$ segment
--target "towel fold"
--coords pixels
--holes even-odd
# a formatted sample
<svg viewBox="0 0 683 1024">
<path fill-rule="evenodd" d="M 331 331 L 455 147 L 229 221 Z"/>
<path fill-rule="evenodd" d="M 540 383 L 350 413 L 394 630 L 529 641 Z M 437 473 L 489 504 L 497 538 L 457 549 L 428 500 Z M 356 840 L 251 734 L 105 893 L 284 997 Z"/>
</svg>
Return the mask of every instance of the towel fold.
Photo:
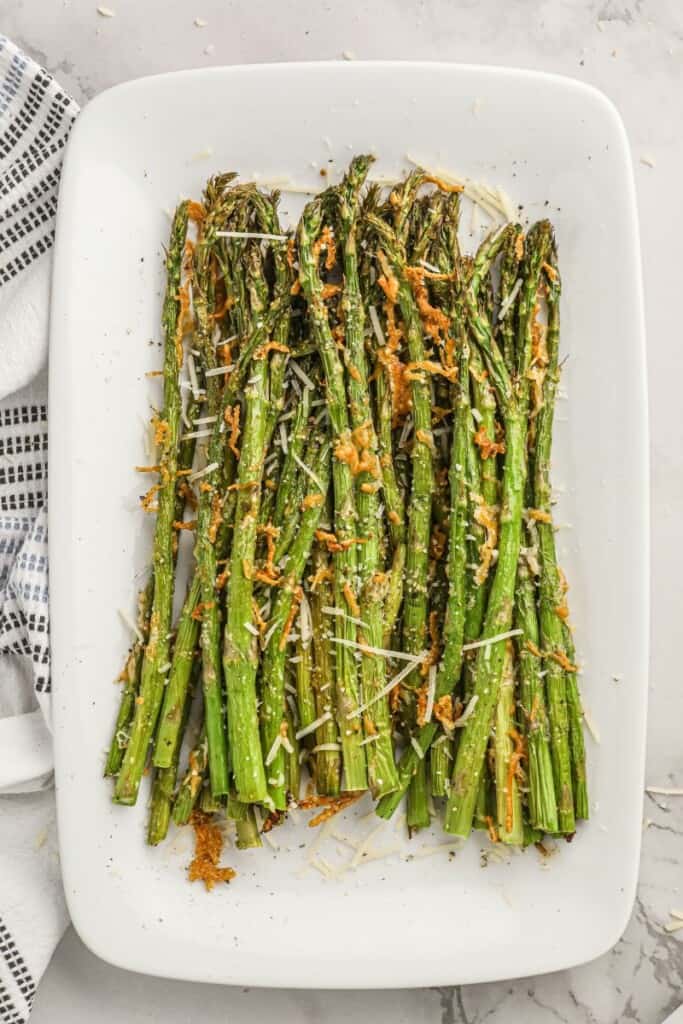
<svg viewBox="0 0 683 1024">
<path fill-rule="evenodd" d="M 47 352 L 51 254 L 62 156 L 78 107 L 47 72 L 0 35 L 0 851 L 0 1023 L 19 1024 L 28 1019 L 36 986 L 68 921 L 59 872 L 55 825 L 50 714 L 47 518 L 47 393 L 45 367 Z"/>
</svg>

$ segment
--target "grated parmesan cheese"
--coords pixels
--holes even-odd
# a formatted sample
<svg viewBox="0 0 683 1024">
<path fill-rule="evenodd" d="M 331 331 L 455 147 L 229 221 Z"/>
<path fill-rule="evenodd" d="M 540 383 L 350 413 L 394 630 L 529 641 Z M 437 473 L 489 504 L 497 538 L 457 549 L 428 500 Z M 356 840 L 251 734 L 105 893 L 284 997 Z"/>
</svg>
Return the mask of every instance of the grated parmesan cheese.
<svg viewBox="0 0 683 1024">
<path fill-rule="evenodd" d="M 123 622 L 131 631 L 141 643 L 144 642 L 143 636 L 137 625 L 128 613 L 123 608 L 119 608 L 118 611 L 119 615 Z"/>
<path fill-rule="evenodd" d="M 358 717 L 366 710 L 373 705 L 387 694 L 417 667 L 416 666 L 428 657 L 428 652 L 423 652 L 416 662 L 410 662 L 395 676 L 372 698 L 347 715 L 347 719 Z M 332 641 L 336 638 L 330 638 Z"/>
<path fill-rule="evenodd" d="M 398 448 L 404 447 L 412 430 L 413 424 L 412 417 L 408 414 L 402 428 L 398 443 Z"/>
<path fill-rule="evenodd" d="M 297 363 L 296 359 L 293 359 L 289 362 L 293 371 L 301 381 L 306 389 L 315 391 L 315 384 L 302 368 Z"/>
<path fill-rule="evenodd" d="M 231 231 L 216 231 L 216 237 L 238 239 L 254 239 L 278 241 L 287 241 L 289 240 L 287 235 L 268 233 Z"/>
<path fill-rule="evenodd" d="M 463 713 L 455 722 L 455 727 L 463 727 L 464 725 L 473 714 L 479 699 L 478 695 L 474 694 L 471 698 L 466 707 Z"/>
<path fill-rule="evenodd" d="M 583 718 L 589 732 L 595 743 L 599 744 L 601 741 L 599 732 L 591 716 L 585 706 L 583 709 Z"/>
<path fill-rule="evenodd" d="M 359 746 L 367 745 L 380 739 L 380 735 L 378 732 L 367 737 L 360 742 Z"/>
<path fill-rule="evenodd" d="M 301 642 L 304 647 L 309 646 L 313 636 L 313 631 L 311 611 L 309 603 L 304 592 L 301 597 L 298 620 L 300 633 Z"/>
<path fill-rule="evenodd" d="M 268 767 L 273 763 L 282 744 L 282 737 L 279 731 L 265 759 L 265 766 Z"/>
<path fill-rule="evenodd" d="M 385 348 L 386 342 L 385 337 L 382 329 L 377 311 L 375 307 L 372 304 L 369 308 L 369 314 L 371 323 L 378 343 L 381 348 Z"/>
<path fill-rule="evenodd" d="M 432 717 L 436 688 L 437 668 L 435 664 L 431 664 L 429 669 L 428 676 L 428 688 L 424 719 L 425 724 L 430 722 Z"/>
<path fill-rule="evenodd" d="M 209 369 L 205 371 L 205 377 L 208 378 L 216 376 L 227 375 L 232 372 L 234 368 L 234 364 L 230 364 L 225 366 L 220 366 Z"/>
<path fill-rule="evenodd" d="M 191 353 L 188 353 L 186 363 L 187 361 L 188 372 L 190 380 L 190 387 L 196 399 L 200 392 L 194 358 Z"/>
<path fill-rule="evenodd" d="M 207 429 L 202 429 L 200 430 L 187 432 L 182 435 L 180 439 L 181 441 L 206 437 L 210 437 L 214 431 Z"/>
<path fill-rule="evenodd" d="M 462 651 L 473 650 L 482 647 L 487 647 L 498 642 L 520 635 L 524 632 L 520 629 L 513 629 L 478 641 L 462 645 Z"/>
<path fill-rule="evenodd" d="M 414 666 L 424 661 L 426 655 L 426 651 L 419 655 L 413 655 L 405 652 L 376 647 L 342 638 L 338 638 L 332 637 L 332 642 L 357 650 L 365 654 L 371 654 L 393 659 L 402 660 L 409 662 Z"/>
<path fill-rule="evenodd" d="M 443 852 L 450 854 L 459 853 L 462 849 L 462 844 L 451 842 L 444 842 L 435 844 L 426 844 L 416 849 L 407 855 L 406 859 L 427 857 L 437 855 Z"/>
<path fill-rule="evenodd" d="M 343 610 L 343 609 L 331 606 L 322 606 L 322 612 L 328 616 L 343 617 L 348 621 L 363 628 L 369 629 L 368 624 L 359 618 L 350 615 Z"/>
<path fill-rule="evenodd" d="M 218 462 L 214 462 L 206 465 L 206 466 L 190 475 L 189 480 L 191 482 L 211 473 L 220 468 Z"/>
<path fill-rule="evenodd" d="M 499 322 L 503 320 L 512 306 L 522 286 L 522 278 L 517 278 L 513 286 L 507 296 L 503 300 L 500 305 L 497 318 Z"/>
<path fill-rule="evenodd" d="M 299 457 L 296 453 L 292 451 L 292 455 L 294 460 L 299 466 L 313 481 L 318 487 L 321 493 L 325 494 L 326 490 L 319 478 Z"/>
<path fill-rule="evenodd" d="M 303 738 L 313 733 L 322 725 L 333 717 L 331 712 L 328 711 L 307 726 L 300 728 L 295 734 L 295 738 L 298 740 Z"/>
</svg>

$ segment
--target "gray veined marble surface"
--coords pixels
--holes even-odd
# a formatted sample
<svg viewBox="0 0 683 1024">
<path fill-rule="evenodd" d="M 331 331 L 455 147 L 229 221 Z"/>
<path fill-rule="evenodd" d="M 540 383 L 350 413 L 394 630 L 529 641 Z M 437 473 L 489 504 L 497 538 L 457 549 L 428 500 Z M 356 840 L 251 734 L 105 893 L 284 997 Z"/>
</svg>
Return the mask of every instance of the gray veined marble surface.
<svg viewBox="0 0 683 1024">
<path fill-rule="evenodd" d="M 683 376 L 683 339 L 680 331 L 683 146 L 683 3 L 679 0 L 359 0 L 299 2 L 256 0 L 107 0 L 115 18 L 98 16 L 96 0 L 1 0 L 0 28 L 51 70 L 81 103 L 121 80 L 166 70 L 253 61 L 339 59 L 344 51 L 358 58 L 417 58 L 525 66 L 567 74 L 600 87 L 616 102 L 624 119 L 634 155 L 641 222 L 647 317 L 652 449 L 652 645 L 647 781 L 664 785 L 683 785 L 683 692 L 678 643 L 680 633 L 683 499 L 683 446 L 680 387 Z M 38 1024 L 145 1022 L 260 1022 L 272 1018 L 287 1024 L 372 1020 L 378 1024 L 507 1024 L 561 1021 L 571 1024 L 615 1024 L 622 1021 L 658 1024 L 683 1001 L 683 931 L 673 936 L 664 930 L 670 908 L 683 909 L 683 798 L 645 798 L 644 840 L 638 899 L 626 934 L 611 953 L 589 965 L 542 978 L 453 989 L 368 993 L 246 991 L 144 978 L 112 969 L 89 954 L 69 931 L 39 989 L 33 1020 Z"/>
</svg>

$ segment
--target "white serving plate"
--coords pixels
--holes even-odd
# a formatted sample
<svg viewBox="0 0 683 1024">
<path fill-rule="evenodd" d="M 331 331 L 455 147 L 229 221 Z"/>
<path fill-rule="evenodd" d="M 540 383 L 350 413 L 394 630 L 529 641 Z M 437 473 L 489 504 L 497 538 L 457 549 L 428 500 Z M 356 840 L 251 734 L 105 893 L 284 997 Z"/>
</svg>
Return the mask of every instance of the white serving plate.
<svg viewBox="0 0 683 1024">
<path fill-rule="evenodd" d="M 630 158 L 623 126 L 612 105 L 597 91 L 567 79 L 524 71 L 422 63 L 331 63 L 222 68 L 165 75 L 119 86 L 91 102 L 75 125 L 63 172 L 55 256 L 50 365 L 50 552 L 55 735 L 60 843 L 65 889 L 73 922 L 86 944 L 107 961 L 137 971 L 197 980 L 252 985 L 315 987 L 395 987 L 477 982 L 556 970 L 591 959 L 614 945 L 626 925 L 635 893 L 640 842 L 647 679 L 648 611 L 648 509 L 646 383 L 638 233 Z M 189 843 L 183 834 L 155 852 L 144 846 L 145 798 L 134 811 L 114 806 L 100 772 L 118 697 L 114 684 L 128 639 L 115 610 L 134 607 L 135 572 L 145 569 L 150 539 L 136 503 L 142 484 L 131 467 L 142 459 L 142 423 L 154 388 L 143 374 L 157 365 L 161 287 L 161 249 L 178 193 L 197 195 L 209 173 L 230 169 L 321 185 L 312 160 L 335 171 L 356 151 L 380 153 L 378 174 L 402 171 L 407 152 L 425 162 L 502 185 L 530 219 L 549 213 L 557 228 L 564 282 L 562 351 L 571 355 L 563 378 L 570 399 L 558 409 L 555 480 L 564 485 L 559 502 L 560 549 L 569 580 L 587 705 L 603 736 L 600 746 L 587 737 L 594 820 L 542 870 L 535 850 L 481 870 L 479 833 L 454 860 L 443 854 L 406 861 L 399 853 L 331 882 L 309 869 L 299 843 L 312 838 L 303 825 L 277 834 L 282 850 L 225 854 L 240 874 L 235 883 L 208 894 L 183 879 Z M 295 217 L 302 197 L 285 195 L 283 209 Z M 397 842 L 391 824 L 375 846 Z M 369 821 L 345 827 L 368 831 Z"/>
</svg>

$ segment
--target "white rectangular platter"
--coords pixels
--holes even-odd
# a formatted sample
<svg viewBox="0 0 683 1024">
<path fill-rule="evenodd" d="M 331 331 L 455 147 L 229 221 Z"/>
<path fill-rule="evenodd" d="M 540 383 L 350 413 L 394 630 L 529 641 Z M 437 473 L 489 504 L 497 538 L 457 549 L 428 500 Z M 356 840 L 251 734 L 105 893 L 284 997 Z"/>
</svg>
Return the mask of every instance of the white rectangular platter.
<svg viewBox="0 0 683 1024">
<path fill-rule="evenodd" d="M 556 970 L 593 958 L 614 944 L 626 925 L 635 893 L 640 842 L 647 679 L 648 581 L 646 384 L 638 233 L 629 153 L 621 121 L 605 96 L 567 79 L 523 71 L 439 64 L 331 63 L 220 68 L 161 76 L 119 86 L 95 99 L 78 118 L 63 172 L 55 256 L 50 361 L 50 549 L 54 706 L 60 845 L 67 901 L 77 930 L 91 949 L 112 963 L 141 972 L 233 984 L 312 987 L 392 987 L 474 982 Z M 418 847 L 446 840 L 437 834 L 407 842 L 388 824 L 373 847 L 401 849 L 330 881 L 305 865 L 311 830 L 290 823 L 277 834 L 280 849 L 224 854 L 239 878 L 209 894 L 184 879 L 190 844 L 182 835 L 156 851 L 144 845 L 145 796 L 134 811 L 115 806 L 101 772 L 118 696 L 115 680 L 129 639 L 115 609 L 130 608 L 149 553 L 149 533 L 136 499 L 143 488 L 132 467 L 143 460 L 142 429 L 156 385 L 143 375 L 157 367 L 163 244 L 168 232 L 168 213 L 181 194 L 197 196 L 210 173 L 227 170 L 321 187 L 320 167 L 334 180 L 354 152 L 378 153 L 377 175 L 399 175 L 408 158 L 505 188 L 523 220 L 549 215 L 556 226 L 563 277 L 563 353 L 568 355 L 556 433 L 554 480 L 559 486 L 560 553 L 569 579 L 586 705 L 602 736 L 599 744 L 587 737 L 593 819 L 543 867 L 535 850 L 481 868 L 482 833 L 476 833 L 462 854 L 416 855 Z M 281 209 L 294 219 L 303 198 L 285 191 Z M 339 826 L 365 835 L 375 824 L 369 819 Z"/>
</svg>

